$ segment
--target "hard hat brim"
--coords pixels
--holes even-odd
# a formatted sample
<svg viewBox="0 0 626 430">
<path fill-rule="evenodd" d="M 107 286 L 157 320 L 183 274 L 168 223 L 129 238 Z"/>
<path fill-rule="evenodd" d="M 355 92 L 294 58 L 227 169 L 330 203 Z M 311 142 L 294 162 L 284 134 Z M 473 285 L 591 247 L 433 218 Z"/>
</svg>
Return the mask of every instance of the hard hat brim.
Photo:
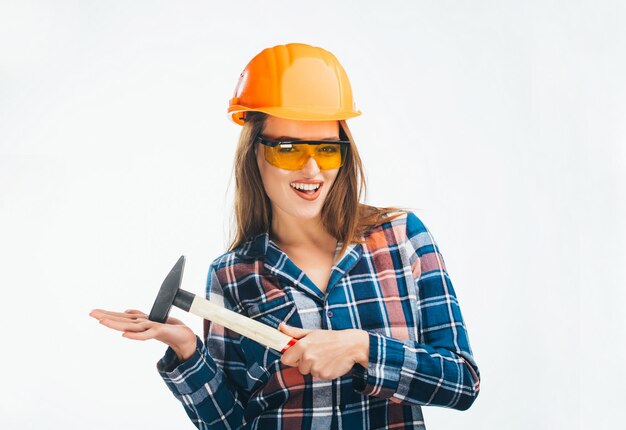
<svg viewBox="0 0 626 430">
<path fill-rule="evenodd" d="M 262 112 L 274 116 L 286 119 L 295 120 L 313 121 L 336 120 L 346 120 L 361 115 L 361 111 L 350 111 L 331 109 L 322 107 L 302 109 L 283 107 L 263 107 L 251 108 L 240 105 L 233 105 L 228 108 L 228 114 L 233 121 L 242 126 L 245 122 L 241 117 L 240 113 L 249 111 Z"/>
</svg>

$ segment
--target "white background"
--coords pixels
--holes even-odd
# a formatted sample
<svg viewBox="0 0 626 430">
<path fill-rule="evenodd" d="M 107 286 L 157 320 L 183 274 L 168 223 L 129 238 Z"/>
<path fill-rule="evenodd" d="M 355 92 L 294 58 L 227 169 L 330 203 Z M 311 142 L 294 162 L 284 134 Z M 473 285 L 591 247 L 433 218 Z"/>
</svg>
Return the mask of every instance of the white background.
<svg viewBox="0 0 626 430">
<path fill-rule="evenodd" d="M 235 144 L 240 128 L 227 120 L 226 107 L 242 68 L 262 48 L 290 42 L 305 42 L 333 51 L 347 70 L 362 116 L 349 121 L 365 163 L 369 183 L 368 204 L 411 207 L 436 237 L 459 298 L 482 377 L 481 394 L 468 412 L 425 406 L 424 413 L 428 429 L 612 429 L 624 425 L 625 343 L 626 190 L 626 5 L 620 1 L 346 1 L 342 2 L 0 1 L 0 266 L 2 271 L 0 428 L 7 429 L 189 429 L 193 426 L 154 368 L 166 348 L 160 343 L 125 340 L 87 316 L 91 308 L 148 310 L 164 276 L 182 253 L 188 258 L 182 287 L 202 295 L 209 263 L 226 249 L 234 181 L 229 185 Z M 174 313 L 201 334 L 201 320 L 174 309 Z"/>
</svg>

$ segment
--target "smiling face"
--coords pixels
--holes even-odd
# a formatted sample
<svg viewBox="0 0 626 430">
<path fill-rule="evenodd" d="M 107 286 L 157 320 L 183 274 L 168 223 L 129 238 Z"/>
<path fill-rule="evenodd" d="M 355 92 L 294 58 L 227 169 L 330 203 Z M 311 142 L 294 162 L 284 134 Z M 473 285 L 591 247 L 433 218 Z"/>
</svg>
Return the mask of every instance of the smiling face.
<svg viewBox="0 0 626 430">
<path fill-rule="evenodd" d="M 325 200 L 332 185 L 340 169 L 320 170 L 315 158 L 309 158 L 305 166 L 298 170 L 287 170 L 276 167 L 267 162 L 264 155 L 264 145 L 257 143 L 256 150 L 257 161 L 264 188 L 271 202 L 273 213 L 280 217 L 286 215 L 305 220 L 319 217 Z M 339 123 L 335 121 L 309 121 L 289 120 L 271 116 L 266 119 L 262 134 L 264 138 L 272 140 L 308 140 L 339 139 Z M 318 190 L 312 190 L 318 185 Z"/>
</svg>

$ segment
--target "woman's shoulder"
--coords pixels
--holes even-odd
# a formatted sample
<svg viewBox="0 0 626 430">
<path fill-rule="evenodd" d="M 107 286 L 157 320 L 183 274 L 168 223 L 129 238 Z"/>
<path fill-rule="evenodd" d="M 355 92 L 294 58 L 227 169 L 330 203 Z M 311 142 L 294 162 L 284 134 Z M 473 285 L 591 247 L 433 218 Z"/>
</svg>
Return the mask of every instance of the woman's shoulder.
<svg viewBox="0 0 626 430">
<path fill-rule="evenodd" d="M 268 246 L 269 236 L 267 233 L 263 233 L 250 238 L 220 255 L 213 260 L 211 266 L 215 269 L 221 269 L 241 264 L 245 265 L 254 264 L 254 262 L 264 255 Z"/>
<path fill-rule="evenodd" d="M 213 259 L 210 265 L 208 278 L 207 291 L 211 289 L 219 291 L 224 297 L 225 303 L 230 303 L 229 308 L 240 312 L 242 308 L 242 303 L 258 294 L 254 292 L 259 285 L 263 286 L 267 283 L 261 279 L 263 276 L 263 259 L 256 257 L 257 253 L 253 246 L 255 240 L 250 240 L 238 246 L 225 252 Z"/>
<path fill-rule="evenodd" d="M 367 230 L 364 235 L 366 237 L 375 233 L 389 230 L 393 230 L 399 236 L 411 235 L 415 232 L 427 229 L 422 221 L 412 210 L 406 209 L 394 209 L 380 214 L 378 222 Z"/>
<path fill-rule="evenodd" d="M 394 247 L 398 246 L 402 248 L 409 244 L 413 247 L 420 247 L 431 241 L 431 236 L 429 231 L 422 220 L 416 213 L 411 210 L 405 209 L 398 209 L 386 213 L 380 217 L 380 222 L 366 231 L 363 235 L 362 239 L 371 252 L 376 249 Z"/>
<path fill-rule="evenodd" d="M 243 242 L 239 245 L 226 251 L 214 259 L 211 263 L 209 271 L 215 279 L 221 285 L 224 290 L 237 290 L 243 286 L 250 284 L 264 284 L 263 278 L 264 276 L 264 256 L 268 246 L 269 235 L 265 234 L 259 234 Z"/>
<path fill-rule="evenodd" d="M 286 293 L 282 289 L 280 281 L 277 277 L 265 269 L 265 253 L 268 248 L 269 235 L 262 234 L 251 238 L 232 248 L 215 258 L 211 264 L 209 279 L 216 285 L 207 285 L 207 290 L 212 289 L 218 291 L 223 295 L 225 305 L 230 309 L 240 313 L 246 313 L 259 304 L 268 302 L 277 299 L 284 298 Z"/>
</svg>

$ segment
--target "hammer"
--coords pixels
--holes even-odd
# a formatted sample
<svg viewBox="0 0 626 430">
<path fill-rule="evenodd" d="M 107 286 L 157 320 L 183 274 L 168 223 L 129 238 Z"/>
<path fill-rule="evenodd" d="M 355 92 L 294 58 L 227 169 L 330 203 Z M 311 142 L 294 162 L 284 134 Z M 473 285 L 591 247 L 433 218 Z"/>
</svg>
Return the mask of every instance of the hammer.
<svg viewBox="0 0 626 430">
<path fill-rule="evenodd" d="M 259 343 L 282 353 L 296 343 L 297 339 L 291 337 L 274 328 L 245 316 L 224 308 L 201 297 L 184 290 L 180 289 L 185 260 L 184 254 L 179 259 L 164 280 L 150 312 L 148 319 L 156 322 L 165 323 L 172 305 L 188 312 L 219 324 L 233 331 L 251 339 Z"/>
</svg>

